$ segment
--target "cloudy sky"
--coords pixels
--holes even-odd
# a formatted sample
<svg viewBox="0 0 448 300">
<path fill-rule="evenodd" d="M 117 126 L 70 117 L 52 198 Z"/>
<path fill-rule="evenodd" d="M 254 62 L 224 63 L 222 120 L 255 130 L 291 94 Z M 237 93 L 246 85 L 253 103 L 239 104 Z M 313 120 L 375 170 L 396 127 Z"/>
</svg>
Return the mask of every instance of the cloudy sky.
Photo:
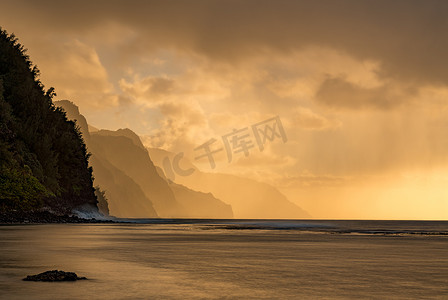
<svg viewBox="0 0 448 300">
<path fill-rule="evenodd" d="M 313 215 L 320 218 L 448 219 L 448 2 L 444 1 L 234 1 L 0 1 L 0 26 L 17 35 L 42 73 L 41 78 L 46 87 L 55 86 L 58 99 L 68 99 L 76 103 L 93 126 L 106 129 L 130 128 L 142 136 L 146 145 L 183 153 L 205 171 L 239 174 L 272 184 Z M 212 170 L 206 159 L 195 160 L 195 148 L 215 137 L 216 147 L 223 146 L 221 137 L 235 130 L 244 128 L 279 115 L 288 140 L 275 139 L 267 142 L 263 152 L 254 146 L 247 157 L 242 153 L 234 153 L 231 163 L 223 151 L 216 155 L 216 168 Z"/>
</svg>

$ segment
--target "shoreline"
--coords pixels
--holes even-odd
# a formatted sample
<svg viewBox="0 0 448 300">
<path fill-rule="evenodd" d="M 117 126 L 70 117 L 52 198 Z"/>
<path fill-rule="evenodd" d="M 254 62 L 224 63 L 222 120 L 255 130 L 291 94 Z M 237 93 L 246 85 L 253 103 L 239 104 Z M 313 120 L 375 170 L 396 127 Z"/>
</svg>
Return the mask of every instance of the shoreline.
<svg viewBox="0 0 448 300">
<path fill-rule="evenodd" d="M 13 211 L 8 212 L 0 212 L 0 225 L 12 225 L 35 224 L 72 224 L 95 223 L 117 223 L 116 221 L 110 220 L 102 220 L 94 218 L 90 219 L 81 218 L 77 216 L 65 214 L 66 215 L 58 215 L 47 211 L 29 212 Z"/>
</svg>

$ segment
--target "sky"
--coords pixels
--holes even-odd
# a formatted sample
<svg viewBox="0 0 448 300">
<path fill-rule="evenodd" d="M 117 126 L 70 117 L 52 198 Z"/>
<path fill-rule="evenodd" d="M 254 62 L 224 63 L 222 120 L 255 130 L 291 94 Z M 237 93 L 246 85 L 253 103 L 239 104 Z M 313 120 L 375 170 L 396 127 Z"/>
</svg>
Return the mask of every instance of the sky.
<svg viewBox="0 0 448 300">
<path fill-rule="evenodd" d="M 41 72 L 41 80 L 46 87 L 56 87 L 56 100 L 69 99 L 78 105 L 90 124 L 98 128 L 109 129 L 129 128 L 140 134 L 145 145 L 184 154 L 204 171 L 236 174 L 272 184 L 316 218 L 373 219 L 448 219 L 448 37 L 448 1 L 266 1 L 262 0 L 226 1 L 42 1 L 0 0 L 0 26 L 18 37 Z M 195 159 L 199 154 L 196 148 L 213 139 L 215 150 L 224 145 L 222 137 L 244 128 L 254 145 L 247 152 L 232 152 L 232 161 L 223 150 L 215 155 L 216 168 L 212 168 L 206 158 Z M 251 126 L 277 116 L 288 140 L 278 138 L 267 141 L 262 152 L 256 143 Z"/>
</svg>

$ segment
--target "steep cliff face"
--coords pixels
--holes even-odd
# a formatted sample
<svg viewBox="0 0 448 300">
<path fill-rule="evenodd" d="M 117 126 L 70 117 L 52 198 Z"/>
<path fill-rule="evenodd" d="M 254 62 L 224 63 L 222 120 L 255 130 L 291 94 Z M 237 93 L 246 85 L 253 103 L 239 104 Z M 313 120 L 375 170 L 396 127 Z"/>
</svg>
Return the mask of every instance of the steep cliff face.
<svg viewBox="0 0 448 300">
<path fill-rule="evenodd" d="M 123 128 L 125 129 L 119 129 L 115 131 L 109 130 L 103 130 L 105 129 L 98 130 L 93 133 L 96 135 L 103 136 L 107 136 L 124 137 L 129 138 L 133 143 L 133 144 L 141 149 L 146 150 L 146 149 L 141 141 L 139 136 L 131 130 L 127 128 Z"/>
<path fill-rule="evenodd" d="M 70 101 L 65 100 L 56 102 L 56 105 L 61 106 L 66 111 L 69 118 L 78 122 L 87 143 L 88 149 L 92 154 L 91 161 L 94 171 L 95 183 L 105 192 L 109 205 L 110 214 L 119 217 L 137 217 L 141 218 L 158 216 L 163 217 L 196 218 L 232 218 L 233 214 L 231 206 L 214 197 L 211 193 L 198 192 L 167 180 L 161 170 L 154 165 L 146 149 L 142 143 L 138 135 L 129 129 L 120 129 L 115 131 L 107 130 L 98 130 L 89 133 L 87 121 L 79 111 L 78 107 Z"/>
<path fill-rule="evenodd" d="M 218 199 L 211 193 L 205 193 L 196 191 L 179 184 L 173 182 L 165 177 L 164 173 L 161 168 L 157 167 L 156 168 L 159 174 L 162 177 L 167 181 L 177 200 L 184 208 L 185 214 L 183 217 L 190 218 L 205 218 L 228 219 L 233 218 L 233 211 L 231 206 Z"/>
<path fill-rule="evenodd" d="M 218 199 L 211 193 L 205 193 L 192 190 L 182 185 L 171 182 L 169 185 L 173 192 L 177 200 L 184 208 L 185 212 L 184 217 L 189 218 L 205 218 L 228 219 L 233 218 L 233 213 L 231 205 L 225 203 Z"/>
<path fill-rule="evenodd" d="M 107 199 L 109 214 L 117 217 L 128 218 L 141 218 L 156 217 L 158 216 L 151 202 L 136 182 L 122 171 L 106 160 L 101 158 L 97 153 L 91 156 L 91 162 L 94 169 L 95 181 L 95 185 L 98 185 L 104 192 Z"/>
<path fill-rule="evenodd" d="M 216 174 L 198 173 L 190 178 L 184 177 L 179 181 L 186 185 L 197 190 L 205 192 L 212 192 L 215 196 L 232 205 L 234 212 L 235 218 L 283 219 L 310 218 L 309 214 L 298 206 L 291 202 L 280 192 L 275 188 L 267 184 L 248 179 L 226 174 Z"/>
<path fill-rule="evenodd" d="M 181 216 L 184 214 L 182 206 L 177 202 L 173 193 L 165 180 L 159 176 L 146 150 L 136 146 L 132 140 L 124 136 L 104 135 L 96 133 L 92 133 L 90 138 L 89 149 L 95 156 L 107 161 L 136 182 L 147 197 L 151 200 L 158 215 L 162 217 L 172 217 Z"/>
<path fill-rule="evenodd" d="M 92 179 L 92 170 L 88 166 L 88 157 L 85 145 L 80 133 L 76 130 L 74 122 L 68 121 L 64 112 L 53 105 L 52 98 L 54 94 L 53 89 L 45 90 L 38 78 L 39 72 L 31 63 L 23 47 L 17 41 L 14 36 L 10 36 L 0 29 L 0 209 L 12 209 L 31 210 L 46 206 L 54 211 L 62 213 L 70 212 L 74 208 L 85 205 L 96 207 L 97 201 L 94 191 Z"/>
<path fill-rule="evenodd" d="M 68 100 L 59 100 L 61 101 L 56 101 L 54 102 L 55 106 L 63 108 L 65 112 L 68 119 L 75 122 L 86 143 L 88 143 L 88 140 L 90 136 L 88 124 L 86 119 L 81 113 L 80 115 L 79 109 L 74 103 Z"/>
<path fill-rule="evenodd" d="M 283 194 L 273 187 L 267 184 L 236 176 L 224 174 L 215 174 L 200 172 L 192 163 L 185 159 L 181 160 L 182 168 L 187 169 L 193 168 L 195 172 L 189 176 L 177 176 L 173 182 L 166 179 L 163 172 L 159 167 L 163 167 L 163 160 L 168 157 L 172 162 L 175 154 L 159 149 L 149 149 L 149 156 L 138 135 L 128 129 L 121 129 L 116 131 L 102 130 L 84 134 L 87 138 L 89 149 L 92 153 L 92 162 L 95 172 L 96 183 L 105 191 L 110 203 L 111 214 L 123 217 L 148 217 L 155 216 L 154 208 L 160 217 L 223 218 L 310 218 L 309 214 L 287 199 Z M 72 119 L 85 120 L 76 108 L 68 108 L 69 114 Z M 62 102 L 62 106 L 67 106 L 68 102 Z M 79 127 L 87 129 L 87 124 Z"/>
<path fill-rule="evenodd" d="M 80 114 L 79 109 L 72 101 L 65 100 L 55 102 L 56 105 L 64 109 L 69 119 L 74 120 L 80 128 L 88 146 L 88 150 L 92 155 L 90 161 L 94 171 L 95 185 L 99 187 L 104 193 L 108 203 L 109 210 L 109 214 L 118 217 L 139 218 L 158 217 L 152 202 L 139 185 L 129 176 L 126 173 L 104 157 L 101 142 L 97 142 L 94 137 L 92 144 L 90 136 L 88 123 L 84 116 Z M 109 131 L 93 132 L 101 136 L 121 136 L 124 138 L 127 136 L 133 138 L 132 143 L 137 141 L 130 130 Z"/>
<path fill-rule="evenodd" d="M 189 188 L 206 193 L 211 193 L 216 197 L 226 203 L 231 205 L 233 212 L 235 218 L 264 218 L 268 219 L 277 218 L 289 219 L 302 218 L 310 218 L 309 214 L 298 206 L 288 200 L 282 193 L 272 186 L 254 180 L 226 174 L 212 173 L 207 173 L 199 171 L 191 162 L 184 158 L 180 162 L 184 169 L 191 168 L 195 170 L 190 176 L 175 176 L 174 181 Z M 173 161 L 175 154 L 164 150 L 152 148 L 147 148 L 155 164 L 163 168 L 163 161 L 167 158 L 171 161 Z"/>
</svg>

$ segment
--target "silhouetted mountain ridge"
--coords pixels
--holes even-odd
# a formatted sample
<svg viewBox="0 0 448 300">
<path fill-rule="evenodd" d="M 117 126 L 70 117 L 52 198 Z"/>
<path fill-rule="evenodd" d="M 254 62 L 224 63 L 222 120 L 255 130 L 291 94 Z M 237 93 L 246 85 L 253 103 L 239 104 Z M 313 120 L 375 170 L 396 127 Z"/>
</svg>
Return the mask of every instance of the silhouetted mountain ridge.
<svg viewBox="0 0 448 300">
<path fill-rule="evenodd" d="M 182 169 L 195 169 L 194 173 L 189 176 L 176 176 L 174 181 L 167 180 L 162 169 L 165 160 L 173 161 L 175 154 L 161 149 L 145 148 L 137 134 L 129 129 L 120 129 L 116 131 L 106 130 L 100 130 L 89 133 L 88 146 L 92 154 L 92 163 L 97 184 L 106 191 L 106 195 L 110 200 L 111 214 L 132 217 L 148 214 L 154 216 L 143 206 L 150 202 L 160 217 L 226 218 L 306 218 L 311 217 L 305 211 L 290 201 L 280 192 L 275 188 L 267 184 L 249 179 L 227 174 L 204 173 L 199 170 L 186 158 L 180 161 Z M 80 113 L 77 109 L 67 107 L 68 112 Z M 60 102 L 63 107 L 75 104 L 68 102 Z M 68 114 L 71 118 L 83 120 L 80 116 Z M 134 205 L 134 209 L 124 209 L 127 204 Z M 136 208 L 140 208 L 138 214 L 132 213 Z"/>
<path fill-rule="evenodd" d="M 163 174 L 154 165 L 146 149 L 138 136 L 131 129 L 120 129 L 116 131 L 102 130 L 83 134 L 89 138 L 86 138 L 88 149 L 92 154 L 91 162 L 94 170 L 95 184 L 105 191 L 111 215 L 122 217 L 153 217 L 157 216 L 166 217 L 193 218 L 233 218 L 232 208 L 209 193 L 197 192 L 167 181 Z M 85 120 L 74 103 L 69 101 L 60 101 L 55 103 L 65 109 L 70 119 Z M 80 128 L 88 128 L 88 125 Z"/>
<path fill-rule="evenodd" d="M 242 219 L 251 218 L 274 219 L 286 219 L 309 218 L 311 217 L 308 213 L 295 204 L 288 200 L 287 197 L 271 185 L 254 180 L 229 174 L 200 172 L 187 158 L 183 158 L 180 162 L 183 169 L 192 168 L 196 170 L 189 176 L 181 176 L 175 174 L 174 182 L 181 184 L 195 190 L 207 193 L 210 192 L 219 199 L 232 206 L 234 217 Z M 167 159 L 172 162 L 176 154 L 165 150 L 154 148 L 148 148 L 150 155 L 157 166 L 163 168 L 163 162 Z"/>
</svg>

